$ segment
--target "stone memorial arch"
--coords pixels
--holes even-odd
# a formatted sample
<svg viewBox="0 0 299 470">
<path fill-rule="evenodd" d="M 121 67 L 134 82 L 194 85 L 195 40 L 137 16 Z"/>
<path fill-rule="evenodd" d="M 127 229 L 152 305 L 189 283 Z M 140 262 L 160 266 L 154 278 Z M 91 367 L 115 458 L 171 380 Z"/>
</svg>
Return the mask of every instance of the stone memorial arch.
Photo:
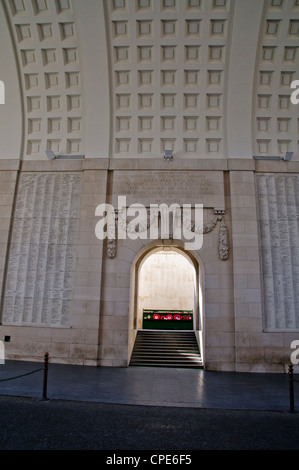
<svg viewBox="0 0 299 470">
<path fill-rule="evenodd" d="M 142 308 L 145 306 L 154 308 L 180 310 L 192 310 L 194 315 L 193 324 L 193 328 L 196 333 L 197 339 L 201 346 L 203 356 L 203 338 L 204 294 L 203 288 L 204 278 L 203 265 L 201 259 L 196 255 L 189 253 L 184 250 L 184 244 L 178 240 L 161 240 L 158 242 L 151 242 L 138 252 L 132 264 L 131 275 L 130 309 L 129 316 L 129 327 L 133 339 L 135 338 L 137 330 L 143 328 L 142 321 Z M 156 255 L 161 256 L 156 265 L 154 264 L 148 267 L 147 274 L 153 276 L 150 281 L 150 276 L 142 277 L 142 270 L 145 262 Z M 167 282 L 166 277 L 171 277 L 169 270 L 175 268 L 182 270 L 171 278 L 171 282 Z M 172 258 L 168 267 L 163 263 L 163 253 L 164 257 L 171 254 Z M 155 276 L 159 275 L 160 270 L 160 277 L 155 283 Z M 171 289 L 168 296 L 167 289 Z M 141 298 L 148 295 L 145 300 Z M 172 304 L 170 299 L 172 295 Z M 140 285 L 143 281 L 144 285 Z"/>
<path fill-rule="evenodd" d="M 209 370 L 255 372 L 284 372 L 299 332 L 298 266 L 299 246 L 298 210 L 299 146 L 298 139 L 299 1 L 293 0 L 1 0 L 0 5 L 0 335 L 7 359 L 40 360 L 47 349 L 53 362 L 94 366 L 127 367 L 138 327 L 138 284 L 141 264 L 156 250 L 170 248 L 188 258 L 196 273 L 196 330 L 204 355 L 204 367 Z M 180 209 L 189 204 L 191 217 L 189 223 L 176 211 L 168 228 L 163 210 L 173 205 Z M 203 245 L 186 248 L 186 232 L 177 236 L 179 228 L 188 230 L 192 236 L 203 234 Z M 97 228 L 106 226 L 99 208 L 104 206 L 110 210 L 106 237 L 99 238 Z M 145 217 L 137 223 L 132 222 L 132 209 L 143 206 Z M 203 209 L 203 223 L 201 228 L 194 218 L 196 204 Z M 147 233 L 157 227 L 158 235 L 152 238 Z M 154 211 L 162 205 L 162 214 Z"/>
</svg>

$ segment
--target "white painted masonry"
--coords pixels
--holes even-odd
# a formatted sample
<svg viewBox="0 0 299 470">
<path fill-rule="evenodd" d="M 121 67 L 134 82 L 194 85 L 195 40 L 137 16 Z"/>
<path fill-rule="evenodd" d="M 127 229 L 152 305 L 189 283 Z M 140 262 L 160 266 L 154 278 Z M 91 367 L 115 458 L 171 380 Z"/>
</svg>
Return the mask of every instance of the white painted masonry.
<svg viewBox="0 0 299 470">
<path fill-rule="evenodd" d="M 173 284 L 160 280 L 179 296 L 176 306 L 195 302 L 196 319 L 195 330 L 202 351 L 204 367 L 208 370 L 259 372 L 284 372 L 292 352 L 291 344 L 299 339 L 298 273 L 299 230 L 298 225 L 299 186 L 298 105 L 290 99 L 298 94 L 291 85 L 299 79 L 298 14 L 299 4 L 293 0 L 264 1 L 222 0 L 3 0 L 0 5 L 0 80 L 5 86 L 5 103 L 0 105 L 0 341 L 4 342 L 6 359 L 39 360 L 47 350 L 53 362 L 127 368 L 138 327 L 138 296 L 148 300 L 147 283 L 139 284 L 143 266 L 157 250 L 182 254 L 195 272 L 195 298 L 187 289 L 180 293 L 180 267 L 173 264 Z M 100 240 L 95 235 L 97 205 L 108 203 L 116 207 L 118 195 L 126 195 L 128 205 L 140 203 L 148 209 L 151 204 L 203 204 L 203 246 L 197 250 L 185 250 L 183 239 L 169 238 Z M 169 162 L 163 157 L 166 150 L 172 150 L 173 158 Z M 45 151 L 52 151 L 56 158 L 49 160 Z M 292 153 L 291 160 L 284 160 L 287 151 Z"/>
</svg>

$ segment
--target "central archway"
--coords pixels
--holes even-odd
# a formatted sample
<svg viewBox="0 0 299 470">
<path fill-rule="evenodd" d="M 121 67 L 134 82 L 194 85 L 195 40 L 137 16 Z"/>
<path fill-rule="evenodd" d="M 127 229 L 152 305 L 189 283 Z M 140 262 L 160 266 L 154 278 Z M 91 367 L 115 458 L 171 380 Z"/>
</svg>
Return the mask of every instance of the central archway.
<svg viewBox="0 0 299 470">
<path fill-rule="evenodd" d="M 204 278 L 203 265 L 197 253 L 185 251 L 183 242 L 176 240 L 159 241 L 157 240 L 142 248 L 133 261 L 131 272 L 130 306 L 129 327 L 129 353 L 128 362 L 129 364 L 137 332 L 144 328 L 143 315 L 144 309 L 183 310 L 192 311 L 193 315 L 192 322 L 192 328 L 187 328 L 194 330 L 204 360 L 204 339 L 203 335 L 204 325 L 204 291 L 203 286 Z M 176 273 L 170 271 L 175 269 Z"/>
<path fill-rule="evenodd" d="M 139 270 L 137 316 L 137 329 L 195 329 L 194 318 L 194 313 L 196 310 L 196 276 L 194 266 L 187 257 L 175 250 L 166 247 L 150 252 L 148 256 L 144 258 Z"/>
</svg>

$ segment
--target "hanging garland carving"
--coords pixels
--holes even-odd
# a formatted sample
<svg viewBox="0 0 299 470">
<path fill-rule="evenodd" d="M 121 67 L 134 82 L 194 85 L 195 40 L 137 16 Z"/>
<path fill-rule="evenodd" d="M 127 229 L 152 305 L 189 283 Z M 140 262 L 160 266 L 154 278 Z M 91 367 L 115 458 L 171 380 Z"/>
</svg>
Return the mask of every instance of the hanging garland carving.
<svg viewBox="0 0 299 470">
<path fill-rule="evenodd" d="M 154 222 L 159 223 L 160 216 L 158 209 L 153 210 L 147 211 L 147 219 L 137 225 L 134 225 L 133 221 L 127 222 L 123 215 L 123 210 L 116 211 L 115 226 L 113 230 L 115 234 L 115 238 L 108 238 L 107 243 L 107 257 L 113 260 L 116 256 L 117 248 L 117 220 L 120 227 L 123 230 L 127 233 L 141 233 L 149 229 Z M 223 217 L 225 212 L 224 210 L 214 210 L 215 217 L 202 226 L 197 226 L 192 223 L 186 223 L 185 219 L 181 218 L 181 221 L 188 230 L 194 233 L 201 234 L 201 233 L 206 234 L 212 232 L 220 221 L 219 236 L 219 245 L 218 247 L 220 260 L 224 261 L 229 258 L 229 251 L 228 230 Z"/>
<path fill-rule="evenodd" d="M 221 260 L 223 261 L 228 259 L 229 255 L 229 249 L 228 234 L 228 230 L 224 220 L 221 220 L 220 226 L 219 237 L 219 255 Z"/>
</svg>

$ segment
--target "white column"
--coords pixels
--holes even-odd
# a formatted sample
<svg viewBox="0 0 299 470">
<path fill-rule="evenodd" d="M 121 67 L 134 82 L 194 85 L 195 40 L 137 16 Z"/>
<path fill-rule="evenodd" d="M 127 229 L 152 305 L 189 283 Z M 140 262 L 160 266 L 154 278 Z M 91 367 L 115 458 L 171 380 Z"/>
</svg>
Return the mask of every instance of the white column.
<svg viewBox="0 0 299 470">
<path fill-rule="evenodd" d="M 228 158 L 252 158 L 252 103 L 254 87 L 256 56 L 259 39 L 260 25 L 262 17 L 263 7 L 264 2 L 257 0 L 237 0 L 233 28 L 232 39 L 228 89 L 227 124 L 227 136 Z"/>
<path fill-rule="evenodd" d="M 95 157 L 107 158 L 109 153 L 110 125 L 110 104 L 109 81 L 106 33 L 105 17 L 104 13 L 103 0 L 74 0 L 75 14 L 79 32 L 80 62 L 82 72 L 84 113 L 85 137 L 85 158 L 97 158 Z"/>
<path fill-rule="evenodd" d="M 0 159 L 19 159 L 21 150 L 22 140 L 23 114 L 21 100 L 20 88 L 18 75 L 19 75 L 12 42 L 8 27 L 4 10 L 3 2 L 0 2 L 0 80 L 4 83 L 5 89 L 5 103 L 0 105 Z"/>
</svg>

